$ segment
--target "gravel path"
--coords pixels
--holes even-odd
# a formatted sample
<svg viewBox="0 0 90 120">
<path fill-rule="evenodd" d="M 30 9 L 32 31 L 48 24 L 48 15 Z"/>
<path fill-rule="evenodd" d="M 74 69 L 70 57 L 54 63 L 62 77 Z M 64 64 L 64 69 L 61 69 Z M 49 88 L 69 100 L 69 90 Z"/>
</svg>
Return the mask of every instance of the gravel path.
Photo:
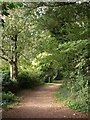
<svg viewBox="0 0 90 120">
<path fill-rule="evenodd" d="M 7 111 L 4 110 L 2 113 L 3 118 L 87 118 L 87 115 L 83 113 L 79 112 L 76 112 L 76 111 L 69 108 L 65 106 L 59 102 L 57 102 L 54 96 L 55 91 L 59 88 L 61 84 L 59 83 L 55 83 L 55 84 L 48 86 L 44 86 L 37 88 L 33 90 L 24 90 L 20 92 L 19 96 L 23 97 L 22 98 L 21 103 L 20 101 L 19 105 L 12 109 Z"/>
</svg>

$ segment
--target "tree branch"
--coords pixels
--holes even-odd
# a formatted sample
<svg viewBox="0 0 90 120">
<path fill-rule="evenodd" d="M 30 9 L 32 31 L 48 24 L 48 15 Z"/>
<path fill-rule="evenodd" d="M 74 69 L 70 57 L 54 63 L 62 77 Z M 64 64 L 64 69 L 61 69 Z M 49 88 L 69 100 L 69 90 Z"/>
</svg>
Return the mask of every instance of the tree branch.
<svg viewBox="0 0 90 120">
<path fill-rule="evenodd" d="M 10 59 L 6 56 L 4 56 L 0 55 L 0 58 L 10 63 L 14 63 L 15 62 L 11 59 Z"/>
<path fill-rule="evenodd" d="M 68 3 L 70 2 L 36 2 L 38 3 L 33 2 L 31 3 L 27 3 L 26 6 L 28 8 L 32 8 L 33 9 L 44 6 L 51 7 L 57 7 L 67 5 L 75 4 L 77 2 Z"/>
<path fill-rule="evenodd" d="M 1 49 L 2 53 L 6 55 L 6 51 L 9 51 L 5 49 L 1 46 L 0 47 L 0 51 Z"/>
<path fill-rule="evenodd" d="M 0 57 L 6 61 L 10 62 L 9 59 L 1 55 L 0 56 Z"/>
<path fill-rule="evenodd" d="M 8 57 L 8 52 L 7 54 L 8 50 L 4 49 L 1 45 L 0 47 L 1 52 L 2 50 L 2 58 L 7 61 L 11 61 L 10 60 Z M 4 56 L 5 56 L 5 57 L 4 58 Z"/>
</svg>

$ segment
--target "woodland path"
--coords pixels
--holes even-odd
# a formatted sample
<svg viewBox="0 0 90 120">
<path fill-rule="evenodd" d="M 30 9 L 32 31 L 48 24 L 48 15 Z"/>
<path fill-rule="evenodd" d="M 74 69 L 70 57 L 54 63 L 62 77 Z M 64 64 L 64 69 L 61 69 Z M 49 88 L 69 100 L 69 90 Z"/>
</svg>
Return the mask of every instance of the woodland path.
<svg viewBox="0 0 90 120">
<path fill-rule="evenodd" d="M 55 95 L 54 95 L 56 91 L 60 86 L 62 84 L 58 83 L 55 83 L 55 84 L 44 86 L 38 87 L 40 88 L 36 88 L 33 90 L 24 90 L 20 92 L 19 96 L 23 97 L 22 98 L 22 99 L 18 106 L 14 107 L 14 108 L 7 111 L 4 110 L 2 113 L 3 118 L 66 118 L 64 117 L 69 118 L 87 118 L 87 115 L 83 113 L 79 112 L 76 112 L 76 111 L 69 108 L 64 105 L 58 101 L 56 100 Z"/>
</svg>

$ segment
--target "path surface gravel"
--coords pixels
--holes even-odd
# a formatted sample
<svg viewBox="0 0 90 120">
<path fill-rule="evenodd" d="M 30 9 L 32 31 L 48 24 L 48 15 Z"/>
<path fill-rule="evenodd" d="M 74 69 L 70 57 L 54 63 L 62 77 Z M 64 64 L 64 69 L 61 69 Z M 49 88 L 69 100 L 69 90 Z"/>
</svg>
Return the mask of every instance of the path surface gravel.
<svg viewBox="0 0 90 120">
<path fill-rule="evenodd" d="M 85 114 L 80 112 L 76 112 L 76 111 L 69 108 L 64 105 L 56 100 L 54 95 L 56 90 L 59 88 L 61 84 L 59 83 L 55 83 L 55 84 L 48 86 L 42 86 L 33 90 L 24 90 L 20 92 L 19 96 L 23 97 L 22 98 L 21 101 L 18 106 L 15 106 L 14 108 L 7 111 L 5 110 L 3 110 L 2 115 L 3 118 L 85 118 L 89 117 Z"/>
</svg>

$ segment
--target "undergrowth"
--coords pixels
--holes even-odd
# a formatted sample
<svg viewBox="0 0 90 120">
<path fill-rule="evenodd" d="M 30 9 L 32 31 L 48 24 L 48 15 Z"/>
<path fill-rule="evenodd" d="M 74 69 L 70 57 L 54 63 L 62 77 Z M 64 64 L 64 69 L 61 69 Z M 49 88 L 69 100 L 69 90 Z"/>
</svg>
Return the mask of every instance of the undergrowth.
<svg viewBox="0 0 90 120">
<path fill-rule="evenodd" d="M 2 108 L 7 109 L 13 108 L 17 103 L 18 105 L 19 99 L 14 93 L 13 93 L 9 91 L 7 93 L 3 92 L 2 95 L 2 105 L 1 103 Z"/>
<path fill-rule="evenodd" d="M 61 87 L 57 90 L 59 91 L 56 91 L 55 96 L 58 98 L 56 99 L 63 102 L 63 103 L 71 108 L 81 112 L 87 112 L 85 113 L 89 112 L 88 109 L 88 103 L 85 102 L 87 101 L 79 99 L 78 96 L 75 96 L 76 93 L 74 93 L 72 94 L 70 90 L 71 89 L 68 89 L 64 84 L 63 86 L 59 86 Z"/>
</svg>

